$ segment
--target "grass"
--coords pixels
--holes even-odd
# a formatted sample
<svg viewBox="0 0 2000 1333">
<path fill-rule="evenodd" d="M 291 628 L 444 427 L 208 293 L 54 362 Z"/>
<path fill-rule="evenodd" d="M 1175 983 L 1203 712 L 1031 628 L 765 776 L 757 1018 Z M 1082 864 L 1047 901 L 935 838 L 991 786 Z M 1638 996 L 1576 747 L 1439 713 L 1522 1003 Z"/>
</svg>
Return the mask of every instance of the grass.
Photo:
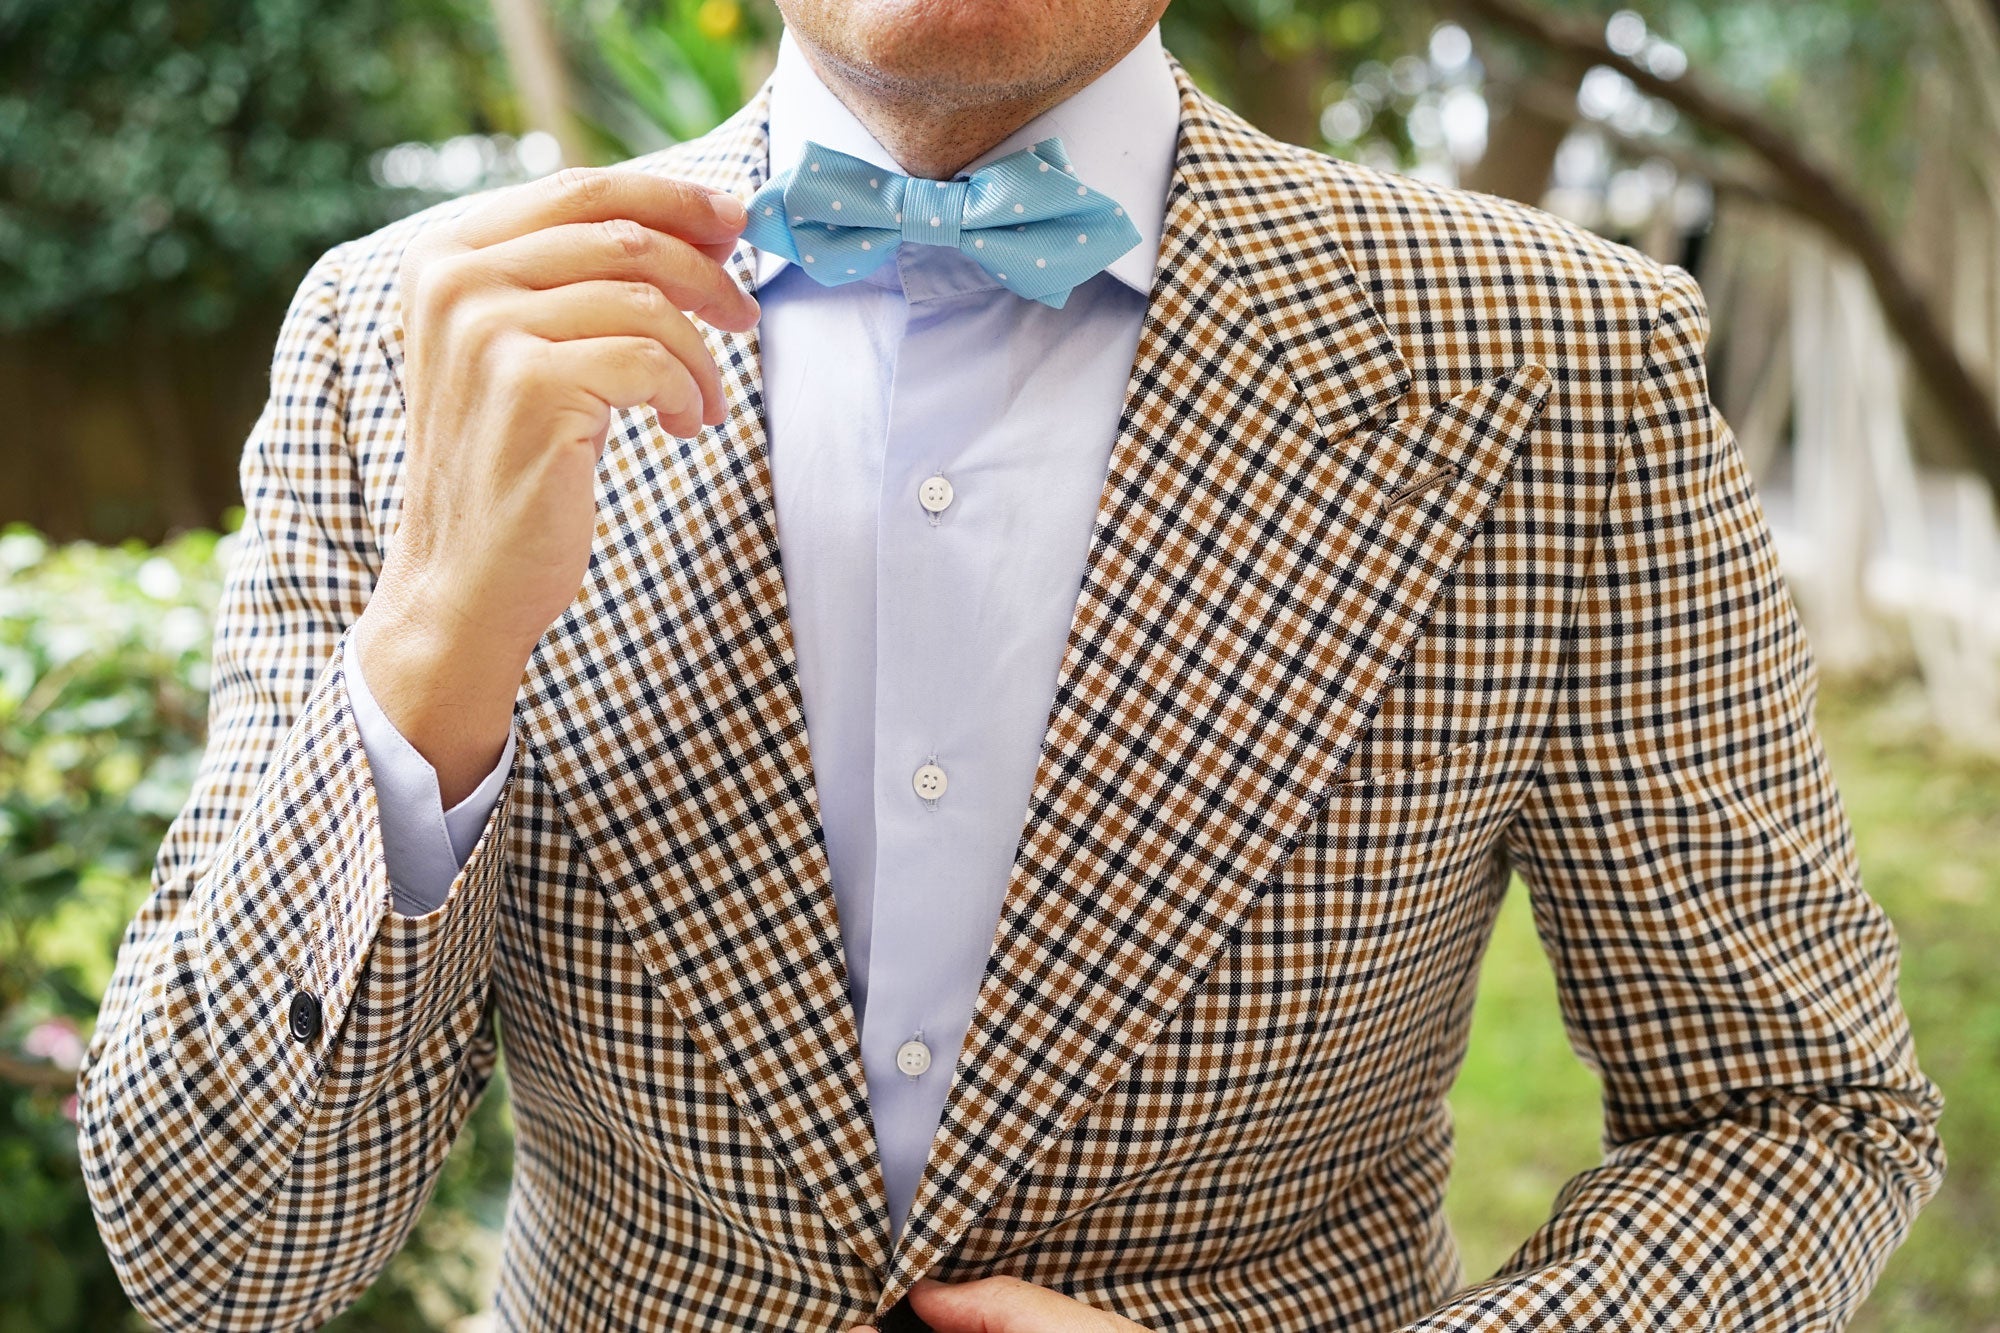
<svg viewBox="0 0 2000 1333">
<path fill-rule="evenodd" d="M 1865 885 L 1896 921 L 1903 946 L 1901 991 L 1925 1071 L 1943 1087 L 1948 1102 L 1943 1131 L 1950 1162 L 1944 1187 L 1917 1223 L 1852 1327 L 1861 1333 L 2000 1333 L 2000 1052 L 2000 763 L 1953 753 L 1922 721 L 1916 705 L 1898 687 L 1852 683 L 1823 692 L 1820 724 L 1858 842 Z M 1470 1052 L 1452 1099 L 1458 1126 L 1458 1162 L 1448 1203 L 1470 1277 L 1490 1274 L 1543 1219 L 1563 1179 L 1597 1161 L 1599 1124 L 1596 1081 L 1569 1052 L 1559 1018 L 1552 975 L 1536 941 L 1524 894 L 1516 887 L 1501 914 L 1482 977 Z"/>
</svg>

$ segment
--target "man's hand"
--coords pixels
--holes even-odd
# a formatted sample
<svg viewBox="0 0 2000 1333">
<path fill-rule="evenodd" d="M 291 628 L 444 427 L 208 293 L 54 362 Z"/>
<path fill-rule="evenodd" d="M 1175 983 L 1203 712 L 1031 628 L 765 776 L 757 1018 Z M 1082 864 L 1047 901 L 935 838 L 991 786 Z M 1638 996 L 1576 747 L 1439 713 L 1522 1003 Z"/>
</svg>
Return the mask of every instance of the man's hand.
<svg viewBox="0 0 2000 1333">
<path fill-rule="evenodd" d="M 1144 1332 L 1142 1326 L 1020 1279 L 1002 1276 L 949 1285 L 926 1277 L 918 1280 L 908 1292 L 911 1308 L 936 1333 L 1125 1333 Z M 851 1333 L 873 1333 L 866 1325 Z"/>
<path fill-rule="evenodd" d="M 668 432 L 688 436 L 725 417 L 721 378 L 688 312 L 719 329 L 747 330 L 760 312 L 722 267 L 748 215 L 734 198 L 697 185 L 628 171 L 575 170 L 505 191 L 413 244 L 400 272 L 408 434 L 401 524 L 355 638 L 369 685 L 391 720 L 436 769 L 447 807 L 477 784 L 501 750 L 523 672 L 539 638 L 575 597 L 587 566 L 595 528 L 595 472 L 613 410 L 649 403 Z"/>
</svg>

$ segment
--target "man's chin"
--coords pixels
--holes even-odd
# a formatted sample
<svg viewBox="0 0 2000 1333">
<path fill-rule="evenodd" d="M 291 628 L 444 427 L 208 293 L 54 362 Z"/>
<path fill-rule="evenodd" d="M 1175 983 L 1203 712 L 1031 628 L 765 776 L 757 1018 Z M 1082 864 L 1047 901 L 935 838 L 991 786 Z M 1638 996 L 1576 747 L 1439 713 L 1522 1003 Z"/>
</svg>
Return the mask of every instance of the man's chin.
<svg viewBox="0 0 2000 1333">
<path fill-rule="evenodd" d="M 782 7 L 796 36 L 836 63 L 853 80 L 905 95 L 944 96 L 975 102 L 1025 96 L 1072 82 L 1092 45 L 1076 41 L 1078 30 L 1106 24 L 1113 16 L 1090 5 L 1052 0 L 987 0 L 977 3 L 951 3 L 938 0 L 787 0 Z"/>
</svg>

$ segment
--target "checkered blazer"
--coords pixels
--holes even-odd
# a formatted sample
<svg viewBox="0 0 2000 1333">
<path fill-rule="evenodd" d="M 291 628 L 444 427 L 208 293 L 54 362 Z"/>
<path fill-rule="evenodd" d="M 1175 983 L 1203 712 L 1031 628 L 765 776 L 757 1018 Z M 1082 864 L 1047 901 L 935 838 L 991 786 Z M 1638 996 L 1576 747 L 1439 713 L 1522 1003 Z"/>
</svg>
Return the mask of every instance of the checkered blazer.
<svg viewBox="0 0 2000 1333">
<path fill-rule="evenodd" d="M 368 597 L 397 524 L 404 424 L 396 276 L 403 247 L 455 203 L 329 252 L 303 283 L 276 349 L 270 398 L 241 461 L 247 516 L 217 629 L 210 748 L 123 949 L 81 1081 L 84 1169 L 108 1248 L 137 1305 L 166 1328 L 307 1328 L 347 1305 L 400 1245 L 505 1038 L 518 1141 L 497 1301 L 502 1324 L 521 1329 L 838 1329 L 888 1312 L 916 1276 L 1020 1275 L 1158 1329 L 1834 1329 L 1846 1319 L 1941 1176 L 1937 1093 L 1912 1060 L 1890 925 L 1860 887 L 1851 841 L 1811 720 L 1814 672 L 1738 450 L 1705 394 L 1703 301 L 1692 279 L 1524 206 L 1374 172 L 1270 140 L 1197 91 L 1179 69 L 1182 123 L 1162 249 L 1005 904 L 943 1120 L 905 1232 L 892 1247 L 820 827 L 774 527 L 756 335 L 707 334 L 729 391 L 729 420 L 689 441 L 666 437 L 646 408 L 619 414 L 602 460 L 596 549 L 579 596 L 538 646 L 517 704 L 518 762 L 447 903 L 421 919 L 392 914 L 371 777 L 334 653 Z M 1527 879 L 1572 1043 L 1603 1081 L 1606 1153 L 1493 1279 L 1465 1288 L 1441 1208 L 1452 1147 L 1446 1096 L 1464 1049 L 1479 959 L 1511 872 Z M 712 134 L 634 164 L 749 195 L 767 172 L 763 94 Z M 321 1031 L 301 1041 L 285 1019 L 297 991 L 322 1001 Z"/>
</svg>

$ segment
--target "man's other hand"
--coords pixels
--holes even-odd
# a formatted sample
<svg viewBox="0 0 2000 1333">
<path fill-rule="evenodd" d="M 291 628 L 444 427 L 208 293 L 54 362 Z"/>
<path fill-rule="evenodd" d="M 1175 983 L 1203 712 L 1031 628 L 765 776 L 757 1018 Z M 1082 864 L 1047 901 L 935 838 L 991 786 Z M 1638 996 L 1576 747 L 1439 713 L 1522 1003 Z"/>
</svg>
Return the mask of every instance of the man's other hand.
<svg viewBox="0 0 2000 1333">
<path fill-rule="evenodd" d="M 1143 1326 L 1018 1278 L 1002 1276 L 949 1285 L 926 1277 L 918 1280 L 909 1291 L 910 1308 L 936 1333 L 1129 1333 L 1144 1333 Z M 870 1326 L 860 1326 L 851 1333 L 874 1333 Z"/>
</svg>

